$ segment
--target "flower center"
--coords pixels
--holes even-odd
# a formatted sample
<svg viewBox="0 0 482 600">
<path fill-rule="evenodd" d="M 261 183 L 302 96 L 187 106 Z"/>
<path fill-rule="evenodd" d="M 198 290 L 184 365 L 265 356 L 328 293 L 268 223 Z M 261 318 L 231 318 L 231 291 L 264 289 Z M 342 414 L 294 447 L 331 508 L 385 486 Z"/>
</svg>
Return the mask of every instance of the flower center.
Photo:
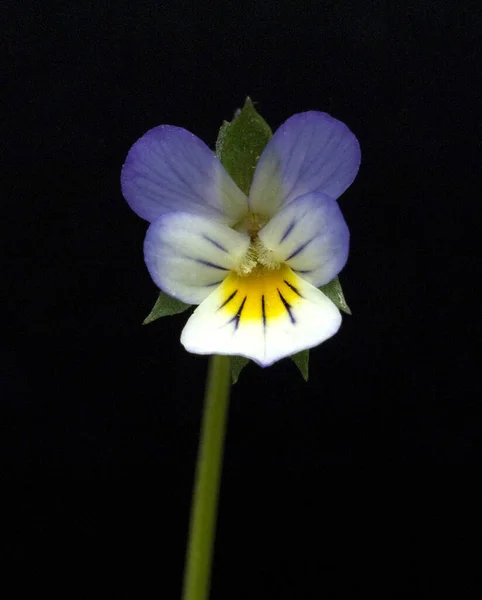
<svg viewBox="0 0 482 600">
<path fill-rule="evenodd" d="M 241 276 L 256 275 L 261 275 L 268 270 L 275 270 L 280 268 L 280 263 L 275 259 L 271 250 L 267 248 L 259 238 L 258 233 L 264 225 L 268 222 L 269 218 L 255 213 L 248 212 L 242 221 L 239 222 L 234 228 L 239 231 L 247 232 L 250 236 L 251 242 L 247 252 L 235 268 L 236 273 Z"/>
<path fill-rule="evenodd" d="M 299 304 L 301 297 L 296 276 L 287 265 L 283 263 L 277 270 L 263 271 L 261 277 L 256 269 L 246 276 L 231 272 L 221 285 L 220 295 L 221 301 L 218 311 L 225 315 L 227 322 L 236 322 L 236 328 L 251 321 L 262 323 L 265 327 L 273 324 L 274 321 L 281 317 L 288 317 L 294 325 L 295 321 L 293 312 Z"/>
<path fill-rule="evenodd" d="M 237 223 L 232 227 L 237 231 L 250 233 L 249 234 L 252 240 L 256 237 L 258 233 L 265 224 L 269 221 L 269 217 L 264 216 L 257 213 L 247 212 L 245 216 Z"/>
</svg>

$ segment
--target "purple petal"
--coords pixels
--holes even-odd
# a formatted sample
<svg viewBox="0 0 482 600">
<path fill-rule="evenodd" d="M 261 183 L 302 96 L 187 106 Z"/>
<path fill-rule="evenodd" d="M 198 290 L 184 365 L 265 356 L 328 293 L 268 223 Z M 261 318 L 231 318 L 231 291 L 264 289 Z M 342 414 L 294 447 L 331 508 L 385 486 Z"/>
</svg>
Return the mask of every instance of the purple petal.
<svg viewBox="0 0 482 600">
<path fill-rule="evenodd" d="M 277 130 L 260 157 L 254 176 L 249 198 L 250 210 L 270 216 L 276 213 L 279 208 L 303 194 L 316 192 L 325 194 L 335 199 L 339 197 L 352 183 L 358 171 L 360 163 L 360 148 L 356 138 L 346 125 L 325 113 L 312 111 L 294 115 Z"/>
<path fill-rule="evenodd" d="M 294 200 L 281 209 L 263 228 L 259 233 L 259 238 L 267 248 L 273 252 L 274 257 L 277 261 L 286 263 L 295 273 L 316 287 L 329 283 L 339 273 L 346 263 L 349 247 L 349 231 L 337 202 L 325 194 L 307 194 Z"/>
<path fill-rule="evenodd" d="M 167 125 L 162 125 L 149 131 L 134 144 L 129 152 L 122 170 L 121 181 L 123 195 L 133 210 L 141 217 L 151 222 L 161 215 L 174 211 L 183 211 L 195 214 L 209 216 L 217 221 L 234 224 L 244 215 L 247 209 L 247 199 L 233 181 L 212 151 L 197 137 L 184 129 Z"/>
</svg>

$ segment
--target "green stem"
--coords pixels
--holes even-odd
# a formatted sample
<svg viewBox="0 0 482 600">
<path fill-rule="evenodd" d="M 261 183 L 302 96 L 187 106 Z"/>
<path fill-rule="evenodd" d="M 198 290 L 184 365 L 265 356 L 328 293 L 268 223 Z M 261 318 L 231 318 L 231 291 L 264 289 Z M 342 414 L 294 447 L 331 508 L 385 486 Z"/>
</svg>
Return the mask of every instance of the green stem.
<svg viewBox="0 0 482 600">
<path fill-rule="evenodd" d="M 195 487 L 192 502 L 189 538 L 184 577 L 183 600 L 207 600 L 209 594 L 211 566 L 213 553 L 219 488 L 230 391 L 230 356 L 213 355 L 210 360 L 205 396 L 204 412 L 201 428 L 201 437 L 198 452 Z"/>
</svg>

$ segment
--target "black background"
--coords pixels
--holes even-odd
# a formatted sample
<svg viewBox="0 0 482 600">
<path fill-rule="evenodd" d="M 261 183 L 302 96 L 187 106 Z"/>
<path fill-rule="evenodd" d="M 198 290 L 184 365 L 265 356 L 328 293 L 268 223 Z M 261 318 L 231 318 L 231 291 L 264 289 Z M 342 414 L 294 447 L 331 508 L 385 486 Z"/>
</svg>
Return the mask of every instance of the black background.
<svg viewBox="0 0 482 600">
<path fill-rule="evenodd" d="M 480 77 L 482 12 L 478 2 L 227 2 L 106 2 L 6 3 L 2 16 L 5 46 L 2 180 L 7 263 L 5 393 L 7 447 L 3 471 L 29 488 L 17 507 L 25 530 L 14 537 L 10 552 L 21 561 L 43 554 L 69 576 L 73 590 L 98 572 L 106 588 L 104 597 L 136 597 L 140 587 L 164 598 L 179 597 L 207 358 L 187 354 L 178 342 L 185 315 L 140 326 L 158 295 L 142 260 L 142 243 L 147 224 L 130 211 L 119 190 L 119 172 L 129 147 L 148 129 L 162 123 L 183 126 L 213 146 L 222 119 L 230 119 L 249 93 L 273 130 L 294 113 L 312 109 L 326 111 L 348 124 L 360 141 L 363 157 L 359 176 L 339 201 L 351 231 L 351 255 L 341 278 L 354 317 L 345 317 L 341 332 L 311 353 L 311 379 L 306 385 L 288 359 L 264 370 L 250 364 L 233 390 L 226 447 L 212 598 L 319 598 L 329 585 L 340 598 L 349 590 L 384 589 L 380 572 L 388 573 L 394 589 L 430 591 L 441 573 L 426 568 L 424 542 L 432 535 L 409 524 L 408 505 L 420 512 L 421 493 L 404 502 L 387 484 L 403 466 L 412 475 L 435 465 L 481 465 L 482 413 L 474 346 L 478 342 L 475 273 L 479 231 L 474 227 L 480 201 Z M 340 486 L 330 467 L 341 465 L 376 467 L 377 479 L 355 484 L 339 505 Z M 410 548 L 403 559 L 388 558 L 400 543 Z M 53 494 L 51 487 L 61 483 L 63 491 Z M 88 586 L 90 598 L 102 594 Z"/>
</svg>

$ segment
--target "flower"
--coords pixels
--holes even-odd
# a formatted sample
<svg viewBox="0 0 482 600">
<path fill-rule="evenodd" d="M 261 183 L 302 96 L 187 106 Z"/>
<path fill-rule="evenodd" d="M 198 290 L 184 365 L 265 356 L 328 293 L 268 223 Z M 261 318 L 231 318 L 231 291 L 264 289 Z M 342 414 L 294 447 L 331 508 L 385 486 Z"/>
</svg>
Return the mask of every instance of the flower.
<svg viewBox="0 0 482 600">
<path fill-rule="evenodd" d="M 160 289 L 185 303 L 198 305 L 182 330 L 181 343 L 192 353 L 240 355 L 266 366 L 302 350 L 316 346 L 336 333 L 341 323 L 340 311 L 318 288 L 334 279 L 346 263 L 349 245 L 349 231 L 336 200 L 353 182 L 360 164 L 359 143 L 347 126 L 325 113 L 310 111 L 292 116 L 275 132 L 258 161 L 248 198 L 236 185 L 213 152 L 198 138 L 182 128 L 164 125 L 151 129 L 132 146 L 123 167 L 121 179 L 123 195 L 133 210 L 150 223 L 144 243 L 145 262 L 152 278 Z"/>
</svg>

